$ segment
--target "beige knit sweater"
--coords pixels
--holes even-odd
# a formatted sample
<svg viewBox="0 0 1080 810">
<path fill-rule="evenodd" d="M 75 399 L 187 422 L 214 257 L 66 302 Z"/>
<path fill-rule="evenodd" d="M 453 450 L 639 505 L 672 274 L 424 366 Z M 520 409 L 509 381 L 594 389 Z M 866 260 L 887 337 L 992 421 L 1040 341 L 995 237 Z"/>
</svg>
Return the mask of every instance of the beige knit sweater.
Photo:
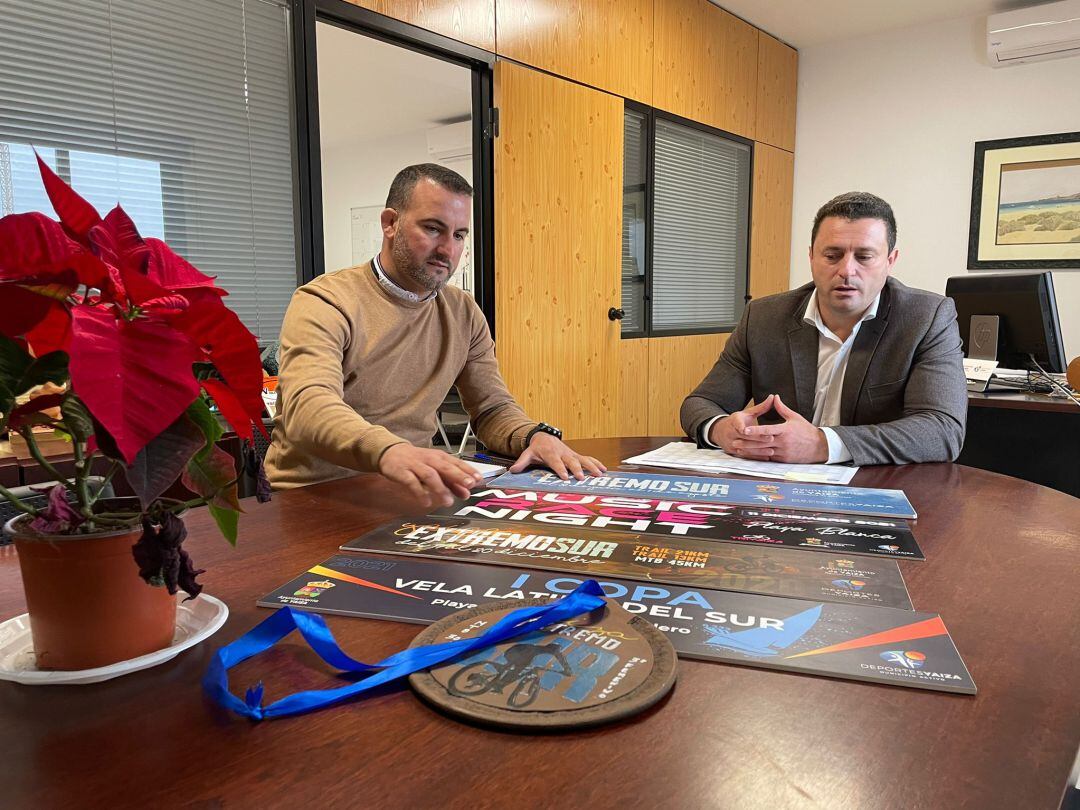
<svg viewBox="0 0 1080 810">
<path fill-rule="evenodd" d="M 513 400 L 498 370 L 488 326 L 477 304 L 459 288 L 446 286 L 435 299 L 413 303 L 394 296 L 379 284 L 369 263 L 319 277 L 296 290 L 286 314 L 281 334 L 277 421 L 266 460 L 266 471 L 274 488 L 290 488 L 378 469 L 379 457 L 389 447 L 402 441 L 428 448 L 437 429 L 437 411 L 452 385 L 456 385 L 479 439 L 497 453 L 516 456 L 525 448 L 525 436 L 535 424 Z"/>
</svg>

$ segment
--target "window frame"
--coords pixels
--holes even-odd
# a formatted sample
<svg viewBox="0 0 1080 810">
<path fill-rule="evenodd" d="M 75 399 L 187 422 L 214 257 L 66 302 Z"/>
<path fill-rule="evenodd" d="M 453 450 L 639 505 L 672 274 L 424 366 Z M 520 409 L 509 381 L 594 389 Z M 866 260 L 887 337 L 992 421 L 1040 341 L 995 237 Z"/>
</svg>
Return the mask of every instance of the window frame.
<svg viewBox="0 0 1080 810">
<path fill-rule="evenodd" d="M 297 138 L 297 252 L 299 259 L 299 284 L 307 283 L 325 272 L 324 260 L 321 162 L 319 123 L 316 22 L 324 23 L 468 68 L 472 73 L 473 146 L 474 232 L 473 248 L 474 298 L 488 321 L 492 335 L 495 331 L 494 218 L 494 139 L 497 135 L 497 111 L 494 107 L 493 76 L 495 54 L 419 27 L 367 10 L 344 0 L 291 0 L 293 12 L 295 114 Z"/>
<path fill-rule="evenodd" d="M 630 340 L 646 338 L 714 334 L 729 334 L 733 332 L 741 316 L 742 310 L 750 300 L 750 272 L 752 264 L 752 242 L 754 182 L 754 165 L 756 154 L 756 141 L 740 135 L 637 102 L 625 98 L 623 111 L 630 110 L 645 116 L 645 174 L 646 178 L 645 245 L 645 262 L 644 323 L 643 330 L 620 334 L 621 339 Z M 654 249 L 656 121 L 661 120 L 711 135 L 717 136 L 748 147 L 749 151 L 745 244 L 746 242 L 746 265 L 744 279 L 742 307 L 737 307 L 735 321 L 730 327 L 657 328 L 652 324 L 654 281 L 653 265 Z M 623 157 L 625 166 L 625 144 Z M 621 286 L 621 269 L 620 265 L 620 290 Z"/>
</svg>

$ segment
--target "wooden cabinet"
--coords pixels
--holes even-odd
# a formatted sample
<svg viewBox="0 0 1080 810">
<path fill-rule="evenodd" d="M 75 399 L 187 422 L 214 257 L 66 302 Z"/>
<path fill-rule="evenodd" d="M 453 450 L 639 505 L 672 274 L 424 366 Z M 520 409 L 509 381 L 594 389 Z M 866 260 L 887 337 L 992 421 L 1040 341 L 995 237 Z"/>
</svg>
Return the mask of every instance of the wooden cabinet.
<svg viewBox="0 0 1080 810">
<path fill-rule="evenodd" d="M 790 289 L 790 275 L 792 220 L 793 170 L 794 157 L 791 153 L 759 142 L 755 146 L 753 176 L 750 254 L 750 293 L 755 299 Z M 809 241 L 809 223 L 807 223 L 807 245 Z"/>
<path fill-rule="evenodd" d="M 653 0 L 497 0 L 497 53 L 511 59 L 647 104 L 651 103 L 653 74 L 652 65 Z"/>
<path fill-rule="evenodd" d="M 620 303 L 623 99 L 504 61 L 495 66 L 495 98 L 500 110 L 500 134 L 495 143 L 495 183 L 496 340 L 499 363 L 510 390 L 530 415 L 561 427 L 568 438 L 612 436 L 618 434 L 620 323 L 608 319 L 607 309 Z"/>
<path fill-rule="evenodd" d="M 346 0 L 352 4 L 489 51 L 495 51 L 495 0 Z"/>
<path fill-rule="evenodd" d="M 759 141 L 793 152 L 795 145 L 798 54 L 795 50 L 763 32 L 758 32 L 757 96 L 755 138 Z"/>
<path fill-rule="evenodd" d="M 754 139 L 757 96 L 758 30 L 705 0 L 663 0 L 655 5 L 653 106 L 699 122 Z"/>
</svg>

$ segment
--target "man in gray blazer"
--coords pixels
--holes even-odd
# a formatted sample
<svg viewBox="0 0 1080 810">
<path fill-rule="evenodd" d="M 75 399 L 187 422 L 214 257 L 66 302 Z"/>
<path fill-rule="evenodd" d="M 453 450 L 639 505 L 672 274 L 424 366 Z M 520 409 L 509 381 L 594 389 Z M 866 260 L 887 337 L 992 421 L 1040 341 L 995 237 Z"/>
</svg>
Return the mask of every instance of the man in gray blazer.
<svg viewBox="0 0 1080 810">
<path fill-rule="evenodd" d="M 811 236 L 810 261 L 813 282 L 791 291 L 750 302 L 711 372 L 683 402 L 680 421 L 685 431 L 703 447 L 718 447 L 741 458 L 802 463 L 894 464 L 954 460 L 962 448 L 966 420 L 967 394 L 955 308 L 951 299 L 903 285 L 890 276 L 898 256 L 895 217 L 887 202 L 864 192 L 848 192 L 826 203 L 816 214 Z"/>
</svg>

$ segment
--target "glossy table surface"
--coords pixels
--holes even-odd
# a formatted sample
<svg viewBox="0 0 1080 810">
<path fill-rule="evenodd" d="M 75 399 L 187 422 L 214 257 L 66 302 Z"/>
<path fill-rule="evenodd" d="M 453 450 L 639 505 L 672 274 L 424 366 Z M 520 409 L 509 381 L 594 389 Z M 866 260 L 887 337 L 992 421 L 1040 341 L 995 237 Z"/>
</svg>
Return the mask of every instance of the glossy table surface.
<svg viewBox="0 0 1080 810">
<path fill-rule="evenodd" d="M 213 652 L 269 615 L 255 600 L 337 550 L 338 544 L 396 516 L 420 510 L 381 477 L 365 476 L 277 494 L 269 505 L 247 501 L 237 549 L 218 538 L 204 510 L 189 514 L 189 546 L 208 592 L 228 602 L 230 619 L 212 639 L 156 668 L 90 686 L 32 687 L 0 682 L 0 805 L 7 807 L 567 807 L 587 801 L 597 807 L 948 807 L 1057 808 L 1080 737 L 1080 500 L 1049 489 L 958 465 L 864 468 L 854 485 L 904 489 L 921 515 L 914 528 L 928 561 L 900 563 L 916 609 L 941 613 L 980 690 L 976 698 L 704 662 L 680 661 L 677 687 L 661 704 L 631 721 L 587 731 L 539 737 L 485 730 L 440 716 L 403 687 L 386 688 L 373 698 L 304 716 L 255 724 L 228 714 L 204 697 L 198 684 Z M 313 653 L 292 639 L 232 671 L 234 694 L 261 678 L 269 702 L 288 691 L 341 684 Z M 416 625 L 330 616 L 328 622 L 347 652 L 373 662 L 406 645 L 419 630 Z M 15 551 L 0 546 L 0 620 L 25 610 Z M 669 439 L 584 440 L 573 444 L 610 465 Z"/>
</svg>

